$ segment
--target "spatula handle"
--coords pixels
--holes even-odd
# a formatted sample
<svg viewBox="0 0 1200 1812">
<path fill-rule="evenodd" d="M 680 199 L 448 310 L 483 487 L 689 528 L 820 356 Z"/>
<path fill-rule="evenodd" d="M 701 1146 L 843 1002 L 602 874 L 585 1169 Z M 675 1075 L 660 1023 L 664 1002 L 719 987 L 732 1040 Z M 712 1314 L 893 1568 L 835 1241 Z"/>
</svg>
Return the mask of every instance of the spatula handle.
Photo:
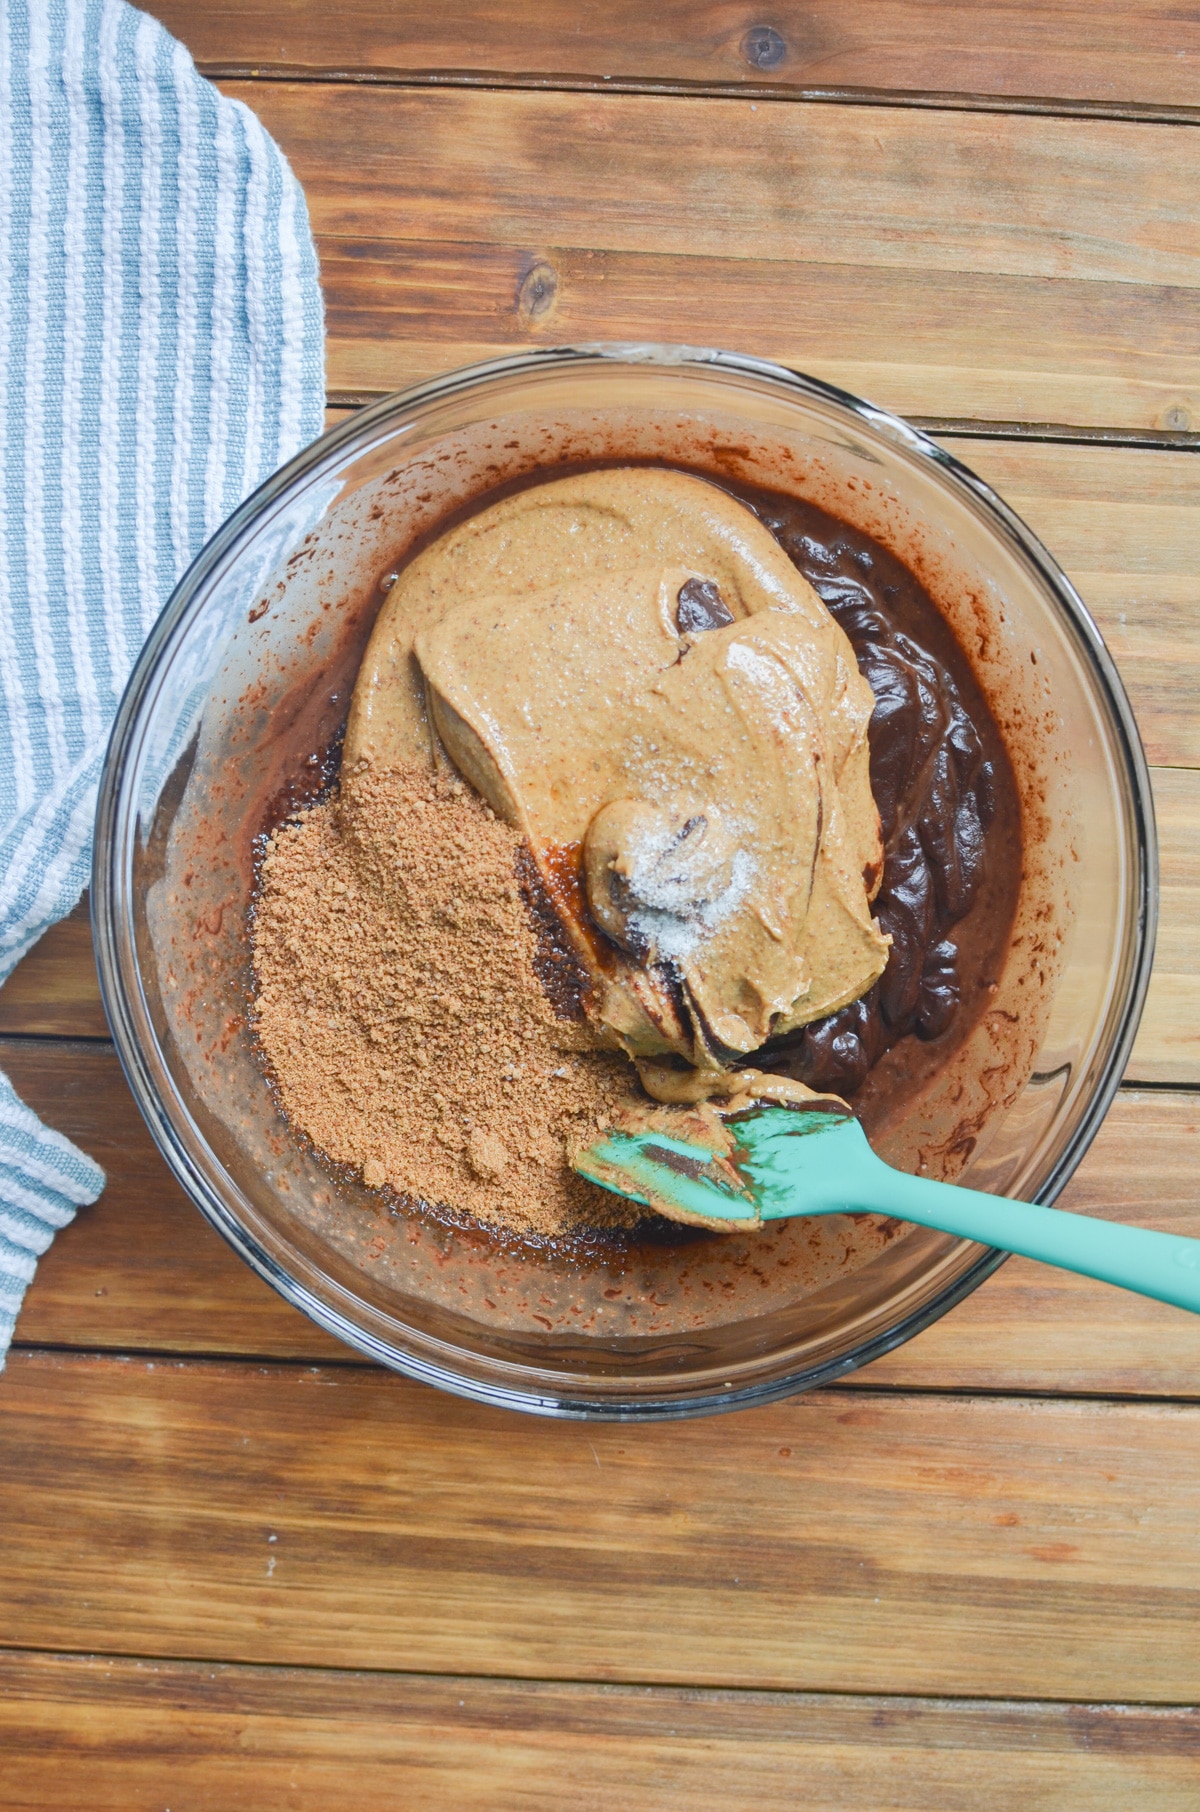
<svg viewBox="0 0 1200 1812">
<path fill-rule="evenodd" d="M 867 1194 L 876 1210 L 1089 1276 L 1200 1313 L 1200 1240 L 1098 1220 L 1043 1206 L 1027 1204 L 897 1172 L 876 1158 Z"/>
</svg>

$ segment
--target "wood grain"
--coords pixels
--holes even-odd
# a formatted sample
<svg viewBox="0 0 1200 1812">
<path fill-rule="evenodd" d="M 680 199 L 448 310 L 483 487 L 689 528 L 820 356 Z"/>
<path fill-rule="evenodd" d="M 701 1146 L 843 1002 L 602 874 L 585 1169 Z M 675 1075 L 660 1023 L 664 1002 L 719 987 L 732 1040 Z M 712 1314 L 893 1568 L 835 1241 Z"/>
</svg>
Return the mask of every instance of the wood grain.
<svg viewBox="0 0 1200 1812">
<path fill-rule="evenodd" d="M 5 1465 L 0 1481 L 0 1645 L 201 1659 L 718 1686 L 877 1691 L 1036 1698 L 1051 1669 L 1057 1696 L 1191 1703 L 1196 1681 L 1200 1407 L 821 1392 L 725 1419 L 636 1427 L 552 1422 L 486 1410 L 369 1369 L 14 1354 L 3 1381 Z"/>
<path fill-rule="evenodd" d="M 81 918 L 55 930 L 0 993 L 0 1031 L 92 1037 L 6 1039 L 0 1055 L 29 1099 L 107 1163 L 111 1188 L 43 1260 L 22 1334 L 114 1354 L 15 1352 L 0 1386 L 0 1641 L 25 1650 L 0 1654 L 0 1803 L 9 1808 L 499 1806 L 776 1807 L 1191 1809 L 1200 1741 L 1194 1709 L 1200 1576 L 1195 1550 L 1200 1322 L 1016 1261 L 940 1325 L 849 1387 L 713 1424 L 631 1429 L 505 1419 L 360 1366 L 264 1289 L 168 1182 L 105 1045 Z M 1200 435 L 1200 370 L 1195 355 L 1200 140 L 1165 118 L 1200 120 L 1200 18 L 1174 0 L 978 0 L 784 0 L 767 17 L 723 0 L 666 0 L 658 7 L 464 0 L 448 9 L 360 0 L 320 12 L 307 0 L 161 0 L 160 14 L 211 67 L 361 75 L 366 84 L 233 82 L 293 156 L 320 231 L 333 390 L 389 389 L 490 352 L 580 338 L 667 338 L 741 344 L 913 414 Z M 1078 582 L 1121 660 L 1152 754 L 1164 850 L 1164 926 L 1154 990 L 1131 1074 L 1200 1082 L 1197 824 L 1198 768 L 1195 485 L 1190 457 L 991 446 L 967 455 L 1030 519 Z M 1069 1196 L 1072 1205 L 1200 1233 L 1194 1186 L 1200 1094 L 1124 1091 Z M 945 1383 L 997 1390 L 1126 1392 L 1124 1403 L 928 1395 Z M 798 94 L 858 86 L 913 105 L 809 105 Z M 279 1356 L 254 1364 L 129 1356 L 146 1348 Z M 659 95 L 577 92 L 620 85 L 692 89 Z M 1036 1694 L 1126 1702 L 1034 1704 Z"/>
<path fill-rule="evenodd" d="M 101 1001 L 93 951 L 88 898 L 86 894 L 70 915 L 48 929 L 0 988 L 0 1033 L 38 1034 L 77 1038 L 109 1038 L 109 1029 Z"/>
<path fill-rule="evenodd" d="M 1130 695 L 1149 760 L 1170 767 L 1200 767 L 1200 505 L 1200 457 L 1190 453 L 1063 445 L 1038 445 L 964 438 L 946 442 L 952 452 L 992 485 L 1031 526 L 1074 582 L 1100 627 Z M 1175 785 L 1158 776 L 1158 789 Z M 1172 856 L 1177 846 L 1168 833 Z"/>
<path fill-rule="evenodd" d="M 108 1189 L 41 1260 L 18 1326 L 18 1339 L 33 1345 L 193 1354 L 242 1354 L 356 1363 L 358 1358 L 290 1307 L 236 1258 L 172 1182 L 131 1100 L 112 1053 L 96 1047 L 56 1047 L 0 1044 L 0 1062 L 32 1107 L 101 1161 L 108 1175 Z M 1200 1395 L 1200 1321 L 1178 1310 L 1029 1262 L 1013 1259 L 967 1301 L 923 1334 L 857 1377 L 856 1383 L 913 1388 L 1099 1392 L 1184 1397 Z M 1063 1201 L 1076 1210 L 1200 1237 L 1195 1181 L 1200 1144 L 1200 1098 L 1194 1094 L 1122 1092 Z"/>
<path fill-rule="evenodd" d="M 519 0 L 466 0 L 433 9 L 410 0 L 380 0 L 339 8 L 334 32 L 327 12 L 306 0 L 218 0 L 198 9 L 183 0 L 156 0 L 152 9 L 204 64 L 362 71 L 405 76 L 511 74 L 522 80 L 646 81 L 791 87 L 862 86 L 890 91 L 934 90 L 1195 106 L 1200 102 L 1200 36 L 1194 16 L 1165 0 L 1013 5 L 986 3 L 964 7 L 951 0 L 779 0 L 764 12 L 743 3 L 661 0 L 650 9 L 627 0 L 552 0 L 533 8 Z M 765 22 L 779 42 L 747 35 Z"/>
<path fill-rule="evenodd" d="M 222 90 L 248 101 L 281 143 L 305 187 L 313 226 L 328 238 L 540 244 L 548 221 L 570 221 L 577 248 L 707 258 L 754 258 L 923 271 L 930 280 L 945 271 L 1200 287 L 1200 147 L 1189 129 L 1134 123 L 807 105 L 755 107 L 732 101 L 619 95 L 373 89 L 349 85 L 228 82 Z"/>
<path fill-rule="evenodd" d="M 360 324 L 335 307 L 328 365 L 332 389 L 390 388 L 513 342 L 636 336 L 724 343 L 736 321 L 739 346 L 804 365 L 905 412 L 1183 428 L 1200 422 L 1200 392 L 1187 293 L 1200 279 L 1200 140 L 1187 127 L 853 107 L 789 106 L 647 96 L 376 89 L 337 84 L 223 83 L 258 111 L 301 175 L 325 265 L 356 258 L 366 268 L 343 275 L 365 311 Z M 558 301 L 522 312 L 517 255 L 554 269 Z M 444 309 L 447 289 L 474 295 L 468 303 Z M 486 265 L 482 287 L 464 272 Z"/>
<path fill-rule="evenodd" d="M 1143 1018 L 1127 1072 L 1132 1081 L 1200 1083 L 1200 772 L 1157 768 L 1152 774 L 1160 850 L 1160 923 L 1151 983 Z"/>
<path fill-rule="evenodd" d="M 14 1653 L 0 1656 L 0 1746 L 6 1757 L 5 1807 L 40 1812 L 85 1804 L 95 1812 L 140 1812 L 140 1807 L 186 1806 L 189 1812 L 261 1812 L 265 1806 L 315 1812 L 346 1804 L 351 1780 L 354 1812 L 503 1812 L 559 1812 L 568 1799 L 574 1809 L 636 1807 L 642 1812 L 733 1812 L 752 1804 L 766 1812 L 795 1812 L 799 1780 L 807 1812 L 983 1812 L 1018 1804 L 1029 1811 L 1192 1812 L 1200 1744 L 1200 1715 L 1191 1709 L 939 1701 L 903 1698 L 681 1690 L 221 1666 Z"/>
<path fill-rule="evenodd" d="M 110 1046 L 69 1042 L 0 1040 L 0 1064 L 22 1097 L 42 1118 L 82 1147 L 104 1167 L 108 1184 L 98 1203 L 82 1210 L 73 1226 L 39 1262 L 36 1285 L 27 1296 L 19 1324 L 19 1339 L 104 1349 L 304 1356 L 344 1361 L 356 1356 L 291 1308 L 234 1255 L 176 1185 L 154 1145 Z"/>
<path fill-rule="evenodd" d="M 322 276 L 327 302 L 327 362 L 331 390 L 396 389 L 472 361 L 537 346 L 597 340 L 668 340 L 698 345 L 729 345 L 806 371 L 907 414 L 1164 430 L 1200 429 L 1200 401 L 1189 295 L 1177 286 L 944 270 L 933 280 L 921 269 L 872 268 L 849 250 L 842 261 L 791 263 L 772 254 L 768 236 L 747 220 L 737 256 L 694 258 L 674 253 L 615 251 L 576 243 L 579 207 L 565 201 L 532 232 L 484 245 L 320 236 Z M 531 273 L 537 271 L 537 304 L 530 308 Z"/>
</svg>

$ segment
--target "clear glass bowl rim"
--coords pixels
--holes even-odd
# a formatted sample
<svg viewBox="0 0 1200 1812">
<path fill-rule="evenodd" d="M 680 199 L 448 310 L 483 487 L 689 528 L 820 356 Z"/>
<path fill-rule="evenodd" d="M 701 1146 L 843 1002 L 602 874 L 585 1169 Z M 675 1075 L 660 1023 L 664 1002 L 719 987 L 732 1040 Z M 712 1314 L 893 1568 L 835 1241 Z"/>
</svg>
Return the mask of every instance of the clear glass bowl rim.
<svg viewBox="0 0 1200 1812">
<path fill-rule="evenodd" d="M 254 532 L 261 515 L 296 485 L 340 464 L 358 443 L 371 444 L 393 419 L 472 389 L 487 380 L 604 361 L 681 369 L 714 367 L 770 383 L 833 408 L 891 440 L 971 494 L 996 533 L 1031 564 L 1073 634 L 1111 724 L 1129 792 L 1135 843 L 1133 944 L 1119 1026 L 1081 1119 L 1035 1199 L 1052 1204 L 1071 1177 L 1101 1126 L 1126 1068 L 1149 985 L 1158 915 L 1157 839 L 1148 766 L 1132 708 L 1098 627 L 1070 581 L 1024 521 L 970 468 L 905 419 L 812 376 L 749 355 L 667 344 L 589 343 L 543 348 L 469 365 L 382 398 L 332 428 L 293 458 L 239 505 L 185 570 L 149 635 L 131 674 L 113 725 L 98 795 L 91 892 L 93 937 L 102 997 L 121 1066 L 143 1117 L 173 1176 L 209 1222 L 259 1276 L 327 1332 L 365 1356 L 413 1378 L 490 1405 L 559 1417 L 606 1420 L 673 1419 L 760 1405 L 827 1383 L 890 1352 L 939 1319 L 995 1271 L 1009 1254 L 981 1247 L 977 1258 L 921 1308 L 842 1356 L 722 1393 L 602 1401 L 485 1383 L 391 1346 L 316 1296 L 251 1235 L 197 1167 L 167 1110 L 137 1028 L 132 990 L 141 991 L 132 937 L 128 855 L 136 828 L 136 805 L 126 777 L 162 659 L 190 618 L 211 577 Z"/>
</svg>

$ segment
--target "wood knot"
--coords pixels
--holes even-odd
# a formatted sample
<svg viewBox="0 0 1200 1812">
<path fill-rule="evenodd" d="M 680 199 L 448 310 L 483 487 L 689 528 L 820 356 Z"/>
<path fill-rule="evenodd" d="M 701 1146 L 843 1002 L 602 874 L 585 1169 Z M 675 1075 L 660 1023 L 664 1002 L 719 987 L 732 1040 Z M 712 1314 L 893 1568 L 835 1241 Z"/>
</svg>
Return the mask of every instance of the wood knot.
<svg viewBox="0 0 1200 1812">
<path fill-rule="evenodd" d="M 517 297 L 517 312 L 524 321 L 533 322 L 540 320 L 550 312 L 556 300 L 558 285 L 557 273 L 549 263 L 540 260 L 532 266 L 520 284 Z"/>
<path fill-rule="evenodd" d="M 785 59 L 787 48 L 785 41 L 778 31 L 768 25 L 757 25 L 749 28 L 742 41 L 742 53 L 747 63 L 753 68 L 763 70 L 776 68 Z"/>
</svg>

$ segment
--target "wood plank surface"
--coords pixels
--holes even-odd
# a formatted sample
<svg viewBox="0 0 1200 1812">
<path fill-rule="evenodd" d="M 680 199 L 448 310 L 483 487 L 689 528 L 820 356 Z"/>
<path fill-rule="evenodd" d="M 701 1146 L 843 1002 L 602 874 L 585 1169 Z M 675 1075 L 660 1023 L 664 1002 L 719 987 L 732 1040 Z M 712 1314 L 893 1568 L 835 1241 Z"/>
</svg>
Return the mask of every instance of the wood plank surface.
<svg viewBox="0 0 1200 1812">
<path fill-rule="evenodd" d="M 43 1258 L 17 1328 L 19 1341 L 33 1345 L 188 1354 L 239 1354 L 356 1363 L 358 1357 L 286 1304 L 228 1249 L 170 1179 L 129 1096 L 114 1056 L 102 1048 L 55 1048 L 0 1045 L 0 1062 L 30 1105 L 104 1164 L 109 1186 Z M 1200 1321 L 1178 1310 L 1025 1260 L 1011 1260 L 964 1303 L 910 1343 L 857 1376 L 856 1383 L 914 1388 L 1056 1391 L 1200 1397 Z M 1063 1198 L 1065 1207 L 1200 1237 L 1195 1181 L 1200 1138 L 1200 1096 L 1125 1090 L 1119 1096 L 1097 1140 Z"/>
<path fill-rule="evenodd" d="M 1058 0 L 1057 4 L 976 3 L 966 8 L 952 0 L 783 0 L 764 10 L 733 0 L 660 0 L 651 8 L 626 0 L 549 0 L 533 8 L 521 0 L 465 0 L 433 9 L 410 0 L 360 0 L 331 14 L 308 0 L 217 0 L 198 9 L 186 0 L 156 0 L 151 9 L 207 66 L 363 71 L 404 77 L 508 75 L 522 81 L 590 80 L 834 88 L 842 87 L 1076 98 L 1101 102 L 1200 105 L 1200 34 L 1194 14 L 1166 0 Z"/>
<path fill-rule="evenodd" d="M 81 1210 L 75 1222 L 39 1262 L 36 1286 L 28 1292 L 17 1329 L 19 1340 L 99 1349 L 293 1356 L 348 1361 L 358 1357 L 289 1306 L 244 1264 L 202 1217 L 172 1179 L 133 1100 L 112 1047 L 103 1044 L 0 1040 L 0 1065 L 34 1111 L 85 1149 L 106 1170 L 107 1186 L 98 1203 Z"/>
<path fill-rule="evenodd" d="M 858 268 L 919 269 L 928 276 L 963 270 L 1001 275 L 1200 287 L 1199 143 L 1190 129 L 1147 124 L 813 105 L 773 106 L 703 98 L 508 92 L 385 90 L 341 84 L 228 84 L 222 90 L 248 101 L 283 146 L 306 190 L 312 224 L 329 239 L 540 244 L 549 220 L 571 222 L 579 249 L 821 264 L 850 261 Z"/>
<path fill-rule="evenodd" d="M 1186 432 L 1200 430 L 1200 401 L 1188 291 L 1176 286 L 944 271 L 933 280 L 920 269 L 869 269 L 856 261 L 792 263 L 767 257 L 707 258 L 577 247 L 568 237 L 575 224 L 568 212 L 550 232 L 485 245 L 318 237 L 327 308 L 329 386 L 337 393 L 398 389 L 466 363 L 538 346 L 611 339 L 730 346 L 804 370 L 905 414 Z"/>
<path fill-rule="evenodd" d="M 944 444 L 983 478 L 1023 517 L 1068 574 L 1098 623 L 1129 693 L 1149 760 L 1167 767 L 1200 767 L 1200 458 L 1197 454 L 1113 447 L 1032 444 L 991 439 L 957 438 Z"/>
<path fill-rule="evenodd" d="M 1200 771 L 1156 769 L 1152 774 L 1160 850 L 1160 920 L 1151 985 L 1127 1074 L 1130 1080 L 1166 1083 L 1200 1083 Z"/>
<path fill-rule="evenodd" d="M 1191 129 L 1138 123 L 619 95 L 376 89 L 342 84 L 223 83 L 257 110 L 304 182 L 330 295 L 330 389 L 390 388 L 514 345 L 635 336 L 724 344 L 735 321 L 739 348 L 792 362 L 906 413 L 1186 430 L 1200 427 L 1200 382 L 1189 293 L 1200 280 L 1200 139 Z M 526 280 L 535 264 L 552 272 L 532 303 Z"/>
<path fill-rule="evenodd" d="M 0 1034 L 13 1033 L 77 1038 L 108 1038 L 109 1030 L 101 1001 L 93 949 L 87 893 L 73 911 L 46 932 L 0 988 Z"/>
<path fill-rule="evenodd" d="M 1017 1804 L 1031 1812 L 1194 1812 L 1200 1717 L 1194 1709 L 1005 1703 L 641 1688 L 221 1666 L 14 1653 L 0 1656 L 0 1747 L 6 1756 L 6 1812 L 42 1812 L 86 1805 L 93 1812 L 134 1812 L 176 1805 L 190 1812 L 324 1812 L 352 1801 L 356 1812 L 484 1812 L 636 1807 L 639 1812 L 734 1812 L 749 1805 L 777 1812 L 826 1812 L 986 1812 Z"/>
<path fill-rule="evenodd" d="M 779 1689 L 926 1693 L 1037 1698 L 1050 1671 L 1057 1696 L 1190 1704 L 1200 1663 L 1199 1406 L 823 1392 L 724 1418 L 638 1427 L 554 1422 L 488 1410 L 369 1369 L 13 1353 L 4 1384 L 5 1464 L 0 1479 L 0 1645 L 180 1658 Z"/>
<path fill-rule="evenodd" d="M 0 1060 L 31 1104 L 106 1164 L 110 1187 L 43 1259 L 0 1390 L 0 1808 L 225 1811 L 265 1807 L 768 1807 L 1191 1812 L 1199 1779 L 1200 1319 L 1017 1260 L 925 1335 L 843 1386 L 736 1417 L 642 1428 L 541 1422 L 462 1403 L 364 1365 L 272 1295 L 169 1182 L 107 1044 L 82 909 L 47 936 L 0 992 Z M 602 338 L 737 343 L 916 416 L 1173 438 L 1176 451 L 954 440 L 954 448 L 1024 514 L 1078 584 L 1117 656 L 1150 750 L 1163 851 L 1163 915 L 1154 985 L 1128 1076 L 1172 1088 L 1124 1088 L 1064 1202 L 1085 1211 L 1200 1235 L 1200 753 L 1198 592 L 1200 12 L 1171 0 L 784 1 L 762 16 L 731 0 L 666 0 L 660 5 L 465 0 L 433 11 L 408 1 L 159 0 L 158 14 L 277 137 L 305 186 L 323 263 L 331 392 L 384 390 L 512 348 Z"/>
</svg>

